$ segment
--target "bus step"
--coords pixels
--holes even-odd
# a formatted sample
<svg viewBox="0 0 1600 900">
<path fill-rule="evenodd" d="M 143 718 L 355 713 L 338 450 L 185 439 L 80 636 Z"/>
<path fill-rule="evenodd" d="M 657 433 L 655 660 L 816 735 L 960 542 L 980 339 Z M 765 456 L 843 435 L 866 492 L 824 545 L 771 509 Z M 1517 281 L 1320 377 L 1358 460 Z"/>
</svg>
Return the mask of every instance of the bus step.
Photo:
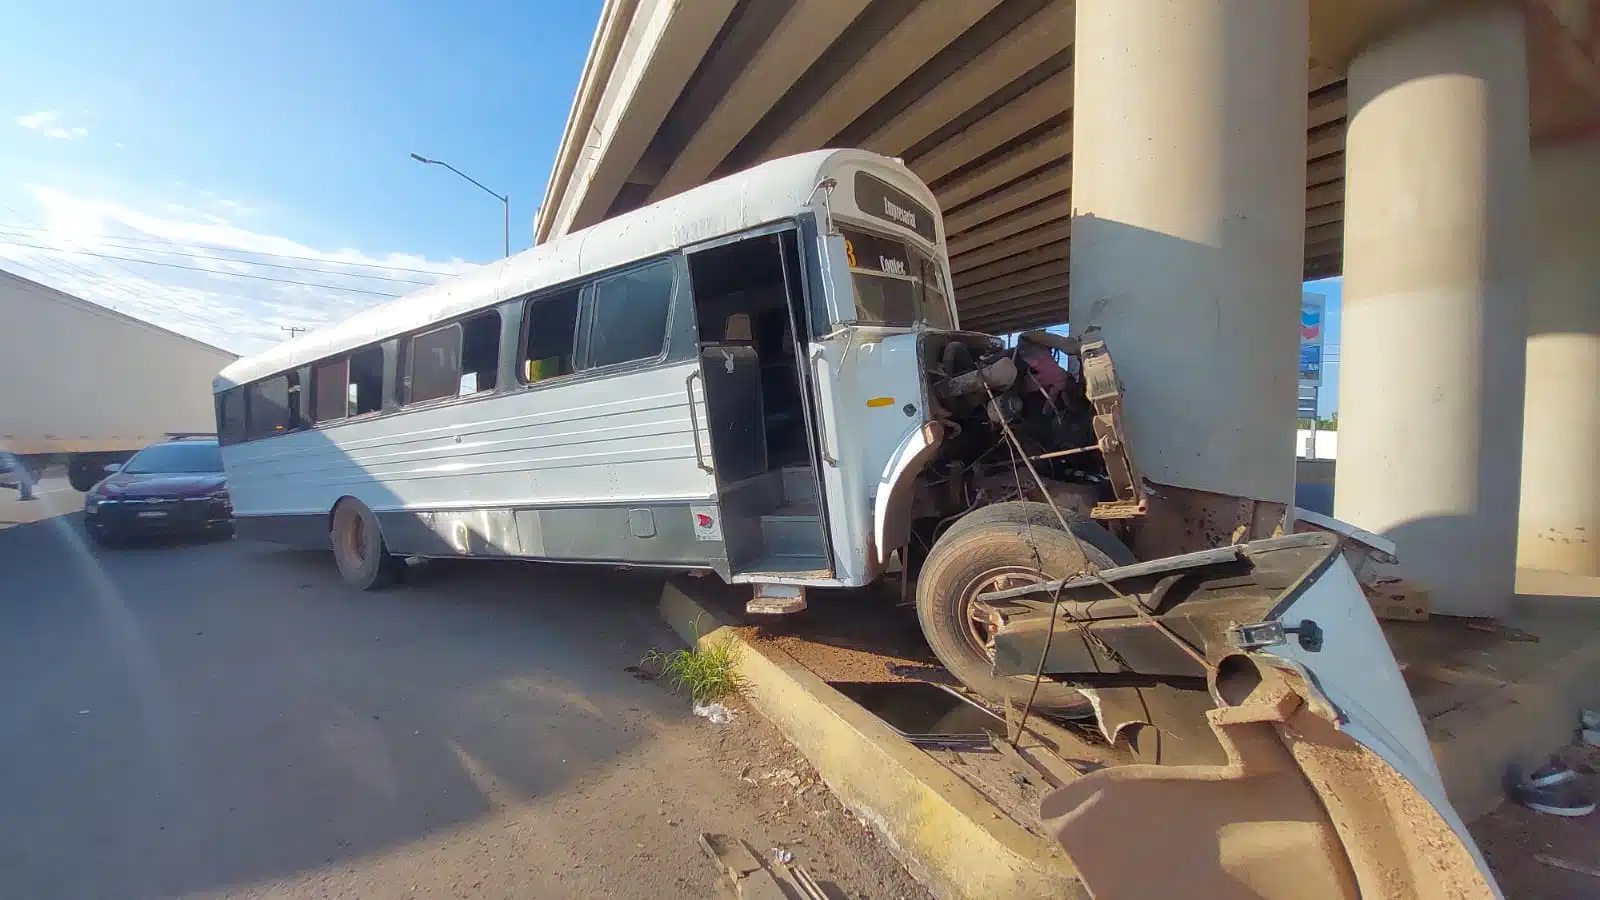
<svg viewBox="0 0 1600 900">
<path fill-rule="evenodd" d="M 769 615 L 786 615 L 803 611 L 807 606 L 804 586 L 764 583 L 754 583 L 752 599 L 746 603 L 746 614 Z"/>
<path fill-rule="evenodd" d="M 782 468 L 782 478 L 785 501 L 787 505 L 805 505 L 816 506 L 818 502 L 818 492 L 815 472 L 811 466 L 790 466 Z"/>
<path fill-rule="evenodd" d="M 829 575 L 827 560 L 824 555 L 784 555 L 770 553 L 743 567 L 735 578 L 735 582 L 752 581 L 760 575 L 776 575 L 788 577 L 809 576 L 825 577 Z"/>
<path fill-rule="evenodd" d="M 769 555 L 821 557 L 824 553 L 822 529 L 819 518 L 815 513 L 789 514 L 783 511 L 777 513 L 764 515 L 760 518 L 764 552 Z"/>
</svg>

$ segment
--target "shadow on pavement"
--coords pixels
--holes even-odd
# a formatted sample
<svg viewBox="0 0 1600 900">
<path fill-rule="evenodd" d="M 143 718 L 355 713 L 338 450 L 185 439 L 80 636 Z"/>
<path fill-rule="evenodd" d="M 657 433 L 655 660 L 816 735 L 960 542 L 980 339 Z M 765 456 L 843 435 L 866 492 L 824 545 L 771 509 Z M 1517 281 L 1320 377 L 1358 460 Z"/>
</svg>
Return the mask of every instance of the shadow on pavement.
<svg viewBox="0 0 1600 900">
<path fill-rule="evenodd" d="M 0 533 L 0 797 L 0 896 L 156 897 L 262 881 L 366 855 L 486 816 L 500 804 L 561 792 L 633 750 L 666 719 L 686 715 L 683 701 L 623 673 L 649 646 L 674 642 L 654 610 L 660 580 L 603 569 L 517 563 L 434 564 L 414 571 L 405 586 L 383 593 L 355 593 L 340 583 L 329 554 L 288 551 L 243 541 L 98 549 L 87 544 L 75 515 L 17 526 Z"/>
</svg>

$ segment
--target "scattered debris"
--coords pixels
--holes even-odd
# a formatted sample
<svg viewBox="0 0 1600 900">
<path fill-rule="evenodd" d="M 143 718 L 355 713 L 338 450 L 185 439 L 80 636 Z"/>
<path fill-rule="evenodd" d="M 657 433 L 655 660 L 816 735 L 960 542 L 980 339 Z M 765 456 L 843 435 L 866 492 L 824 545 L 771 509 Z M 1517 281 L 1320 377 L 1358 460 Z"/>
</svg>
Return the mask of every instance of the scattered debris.
<svg viewBox="0 0 1600 900">
<path fill-rule="evenodd" d="M 723 725 L 731 722 L 733 712 L 720 703 L 696 703 L 692 708 L 695 715 L 705 718 L 713 724 Z"/>
<path fill-rule="evenodd" d="M 657 673 L 653 673 L 637 665 L 631 665 L 624 668 L 623 671 L 628 673 L 637 680 L 642 681 L 653 681 L 658 677 Z"/>
<path fill-rule="evenodd" d="M 948 687 L 924 682 L 859 682 L 829 681 L 829 685 L 871 712 L 902 737 L 920 747 L 955 747 L 988 748 L 992 735 L 1005 733 L 1005 722 L 987 709 Z"/>
<path fill-rule="evenodd" d="M 1533 857 L 1539 862 L 1545 865 L 1594 877 L 1600 878 L 1600 867 L 1572 861 L 1539 853 Z"/>
<path fill-rule="evenodd" d="M 1519 803 L 1537 812 L 1566 817 L 1581 817 L 1593 813 L 1596 807 L 1594 801 L 1576 782 L 1577 776 L 1563 761 L 1553 760 L 1526 778 L 1514 782 L 1512 794 Z"/>
<path fill-rule="evenodd" d="M 699 839 L 702 848 L 721 868 L 741 900 L 785 900 L 786 895 L 776 878 L 765 868 L 749 846 L 743 841 L 723 834 L 701 833 Z"/>
<path fill-rule="evenodd" d="M 771 848 L 770 855 L 771 859 L 778 864 L 787 865 L 793 862 L 794 856 L 792 852 L 782 846 Z"/>
</svg>

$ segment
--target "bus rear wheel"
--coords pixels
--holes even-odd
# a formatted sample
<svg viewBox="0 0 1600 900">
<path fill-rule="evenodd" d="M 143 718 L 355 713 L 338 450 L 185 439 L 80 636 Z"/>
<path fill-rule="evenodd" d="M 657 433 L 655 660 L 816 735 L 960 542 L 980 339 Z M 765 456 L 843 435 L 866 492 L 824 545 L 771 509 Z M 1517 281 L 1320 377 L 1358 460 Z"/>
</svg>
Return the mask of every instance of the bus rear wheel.
<svg viewBox="0 0 1600 900">
<path fill-rule="evenodd" d="M 966 686 L 996 703 L 1024 702 L 1033 688 L 1033 676 L 998 676 L 993 673 L 992 643 L 995 627 L 976 604 L 979 594 L 1038 583 L 1082 572 L 1086 567 L 1111 568 L 1113 563 L 1104 551 L 1059 529 L 1034 525 L 1025 514 L 1031 510 L 1018 509 L 1021 521 L 991 520 L 951 529 L 936 542 L 922 567 L 917 585 L 916 608 L 922 632 L 939 661 Z M 1040 683 L 1032 707 L 1065 715 L 1085 716 L 1093 713 L 1088 699 L 1071 687 L 1047 680 Z"/>
<path fill-rule="evenodd" d="M 390 586 L 396 581 L 404 561 L 391 555 L 385 544 L 375 515 L 365 504 L 353 499 L 346 499 L 336 506 L 331 523 L 330 534 L 336 563 L 343 579 L 347 584 L 360 590 L 375 590 Z"/>
</svg>

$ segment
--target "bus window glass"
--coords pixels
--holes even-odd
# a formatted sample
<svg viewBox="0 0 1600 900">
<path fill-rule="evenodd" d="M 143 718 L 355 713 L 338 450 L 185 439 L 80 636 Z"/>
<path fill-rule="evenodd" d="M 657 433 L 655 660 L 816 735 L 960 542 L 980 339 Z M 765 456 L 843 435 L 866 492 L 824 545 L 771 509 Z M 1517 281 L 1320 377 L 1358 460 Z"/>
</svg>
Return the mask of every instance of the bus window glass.
<svg viewBox="0 0 1600 900">
<path fill-rule="evenodd" d="M 462 328 L 453 324 L 412 338 L 407 356 L 409 372 L 407 383 L 406 404 L 415 404 L 457 395 L 460 381 L 461 343 Z"/>
<path fill-rule="evenodd" d="M 246 439 L 245 404 L 245 392 L 243 388 L 234 388 L 223 393 L 219 399 L 219 410 L 218 419 L 219 441 L 224 446 L 238 443 Z"/>
<path fill-rule="evenodd" d="M 288 400 L 289 394 L 288 376 L 279 375 L 246 387 L 246 440 L 256 440 L 288 431 L 291 425 Z"/>
<path fill-rule="evenodd" d="M 934 261 L 918 253 L 916 255 L 920 268 L 922 292 L 922 312 L 928 326 L 937 329 L 948 330 L 953 327 L 949 304 L 943 288 L 939 267 Z"/>
<path fill-rule="evenodd" d="M 462 324 L 461 370 L 457 393 L 464 395 L 495 390 L 499 363 L 499 345 L 501 334 L 501 320 L 498 312 L 490 311 L 465 320 Z"/>
<path fill-rule="evenodd" d="M 857 321 L 866 324 L 909 327 L 920 318 L 920 274 L 914 267 L 913 258 L 904 242 L 844 227 L 846 251 L 855 297 Z"/>
<path fill-rule="evenodd" d="M 348 415 L 348 381 L 349 363 L 347 359 L 338 359 L 319 364 L 313 368 L 313 420 L 318 423 L 343 419 Z"/>
<path fill-rule="evenodd" d="M 531 383 L 572 374 L 574 370 L 573 355 L 579 306 L 580 289 L 574 288 L 556 295 L 529 300 L 524 314 L 526 325 L 520 370 L 525 381 Z"/>
<path fill-rule="evenodd" d="M 663 261 L 599 281 L 591 289 L 586 369 L 636 360 L 654 358 L 662 352 L 674 285 L 674 267 L 670 261 Z"/>
<path fill-rule="evenodd" d="M 347 401 L 349 416 L 358 416 L 381 411 L 383 404 L 382 397 L 384 369 L 383 349 L 379 346 L 370 346 L 353 352 L 349 358 L 349 375 Z"/>
</svg>

